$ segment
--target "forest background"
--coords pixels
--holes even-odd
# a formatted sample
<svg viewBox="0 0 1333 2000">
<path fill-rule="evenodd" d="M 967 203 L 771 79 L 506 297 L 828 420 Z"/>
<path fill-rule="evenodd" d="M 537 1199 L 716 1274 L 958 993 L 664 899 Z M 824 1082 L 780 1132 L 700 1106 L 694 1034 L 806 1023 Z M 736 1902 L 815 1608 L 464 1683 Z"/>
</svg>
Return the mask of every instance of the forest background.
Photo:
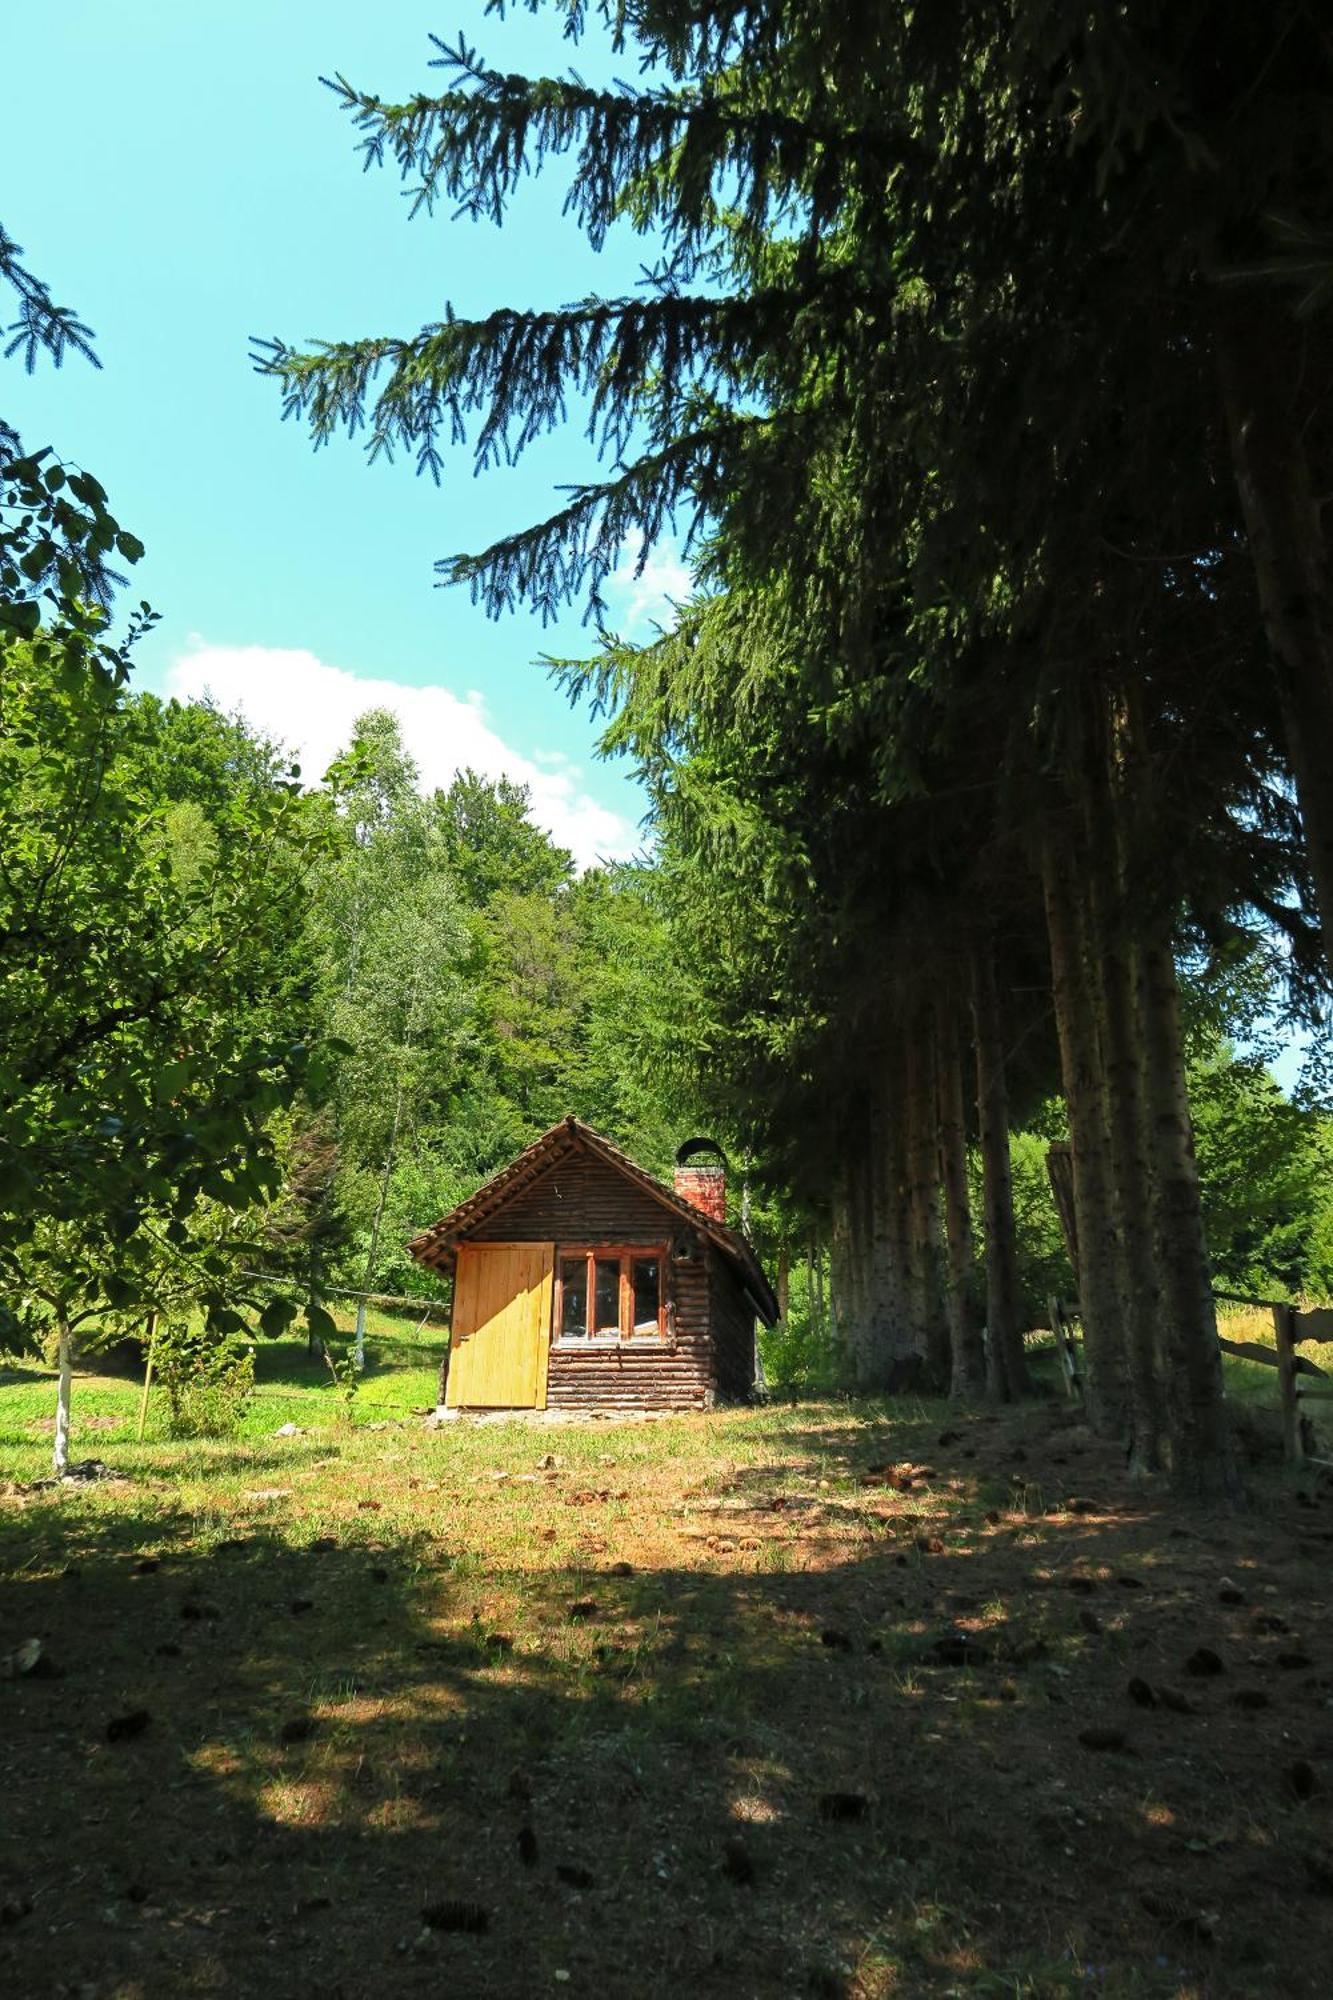
<svg viewBox="0 0 1333 2000">
<path fill-rule="evenodd" d="M 1018 1279 L 1027 1320 L 1071 1280 L 1045 1179 L 1045 1147 L 1073 1121 L 1076 1185 L 1087 1216 L 1141 1222 L 1172 1311 L 1202 1354 L 1191 1185 L 1173 1112 L 1136 1126 L 1135 1091 L 1175 1101 L 1179 1015 L 1211 1279 L 1270 1292 L 1326 1291 L 1333 1248 L 1320 1044 L 1294 1100 L 1268 1074 L 1276 1038 L 1315 1034 L 1328 991 L 1320 938 L 1321 784 L 1280 690 L 1252 669 L 1282 637 L 1255 591 L 1249 489 L 1220 475 L 1227 419 L 1213 386 L 1211 294 L 1188 281 L 1176 303 L 1190 332 L 1143 371 L 1138 307 L 1116 320 L 1071 248 L 1168 178 L 1179 148 L 1226 219 L 1256 222 L 1274 185 L 1304 189 L 1309 159 L 1264 119 L 1284 105 L 1312 130 L 1296 8 L 1266 68 L 1238 33 L 1226 77 L 1266 77 L 1241 179 L 1213 182 L 1206 145 L 1141 105 L 1128 157 L 1118 118 L 1155 65 L 1190 97 L 1197 51 L 1147 25 L 1109 87 L 1075 14 L 1052 13 L 1057 56 L 1095 111 L 1071 143 L 1041 34 L 999 81 L 1000 8 L 957 37 L 886 10 L 887 59 L 863 77 L 846 23 L 764 7 L 693 18 L 647 7 L 633 17 L 658 83 L 598 93 L 576 80 L 520 88 L 456 47 L 444 95 L 396 104 L 339 84 L 369 154 L 500 220 L 524 164 L 574 154 L 573 214 L 594 241 L 618 217 L 669 244 L 646 298 L 430 325 L 408 343 L 257 344 L 256 360 L 319 441 L 361 424 L 438 472 L 445 433 L 475 419 L 483 465 L 555 429 L 578 391 L 617 470 L 551 519 L 450 567 L 493 610 L 592 600 L 636 536 L 649 546 L 681 505 L 703 523 L 694 600 L 659 642 L 554 664 L 557 677 L 606 715 L 605 751 L 630 756 L 646 787 L 645 859 L 582 873 L 533 819 L 523 789 L 468 773 L 426 797 L 390 716 L 371 713 L 316 788 L 240 718 L 133 693 L 132 659 L 154 628 L 146 605 L 114 639 L 115 568 L 143 555 L 91 475 L 8 432 L 4 462 L 7 1186 L 8 1339 L 107 1325 L 150 1304 L 225 1341 L 282 1329 L 302 1303 L 319 1337 L 329 1287 L 411 1291 L 404 1239 L 571 1110 L 663 1172 L 678 1139 L 706 1129 L 730 1152 L 737 1211 L 785 1276 L 791 1311 L 774 1372 L 805 1380 L 875 1374 L 846 1345 L 880 1310 L 835 1280 L 833 1249 L 900 1138 L 911 1226 L 908 1346 L 928 1305 L 978 1327 L 990 1254 L 972 1111 L 892 1065 L 961 1077 L 961 975 L 913 981 L 926 934 L 955 933 L 1001 977 Z M 93 346 L 5 237 L 0 268 L 19 301 L 10 352 L 37 368 Z M 1128 992 L 1151 1073 L 1119 1091 L 1112 995 L 1079 994 L 1111 940 L 1142 956 Z M 1133 281 L 1171 284 L 1209 231 L 1186 214 L 1144 238 Z M 1063 401 L 1011 371 L 1026 341 L 1082 356 Z M 997 145 L 1023 192 L 998 249 L 978 223 Z M 1102 480 L 1131 379 L 1148 383 L 1154 417 Z M 1288 340 L 1318 357 L 1319 261 Z M 1161 476 L 1196 432 L 1208 445 L 1192 482 Z M 1016 517 L 995 497 L 1038 433 Z M 950 237 L 926 197 L 943 173 L 959 195 Z M 1125 1353 L 1107 1257 L 1103 1353 Z M 960 920 L 989 898 L 1004 921 L 987 940 Z M 891 363 L 911 386 L 901 404 L 867 389 Z M 834 124 L 820 121 L 825 64 L 844 79 Z M 1308 260 L 1267 274 L 1284 299 L 1309 279 Z M 1093 1104 L 1085 1055 L 1101 1036 L 1105 1103 Z M 984 792 L 963 843 L 951 800 Z M 1135 1130 L 1167 1137 L 1132 1176 Z M 1210 131 L 1218 96 L 1199 88 L 1194 124 Z M 1016 301 L 996 273 L 1009 260 L 1029 281 Z M 261 1266 L 289 1283 L 268 1297 L 246 1275 Z"/>
</svg>

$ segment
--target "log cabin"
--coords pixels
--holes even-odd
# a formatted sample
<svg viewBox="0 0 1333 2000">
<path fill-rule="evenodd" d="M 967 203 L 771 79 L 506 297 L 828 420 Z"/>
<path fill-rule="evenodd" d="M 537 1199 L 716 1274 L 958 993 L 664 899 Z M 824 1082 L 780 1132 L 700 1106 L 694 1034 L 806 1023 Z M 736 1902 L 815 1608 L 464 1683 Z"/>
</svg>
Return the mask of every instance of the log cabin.
<svg viewBox="0 0 1333 2000">
<path fill-rule="evenodd" d="M 570 1116 L 547 1132 L 485 1185 L 408 1245 L 417 1262 L 454 1280 L 451 1337 L 441 1403 L 448 1412 L 512 1409 L 696 1409 L 747 1398 L 755 1380 L 755 1318 L 774 1325 L 778 1302 L 749 1243 L 726 1223 L 725 1161 L 710 1140 L 691 1140 L 678 1153 L 674 1187 L 668 1188 L 594 1130 Z"/>
</svg>

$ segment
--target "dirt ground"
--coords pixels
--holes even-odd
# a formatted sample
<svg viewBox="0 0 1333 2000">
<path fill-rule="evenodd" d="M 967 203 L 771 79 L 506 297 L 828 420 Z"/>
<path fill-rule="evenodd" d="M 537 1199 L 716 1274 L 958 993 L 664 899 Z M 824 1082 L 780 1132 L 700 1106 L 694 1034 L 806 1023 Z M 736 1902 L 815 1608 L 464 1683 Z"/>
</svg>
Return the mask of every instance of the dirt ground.
<svg viewBox="0 0 1333 2000">
<path fill-rule="evenodd" d="M 117 1454 L 131 1477 L 56 1493 L 16 1479 L 0 1505 L 3 1653 L 40 1639 L 38 1671 L 0 1680 L 0 1993 L 136 2000 L 191 1994 L 594 1996 L 1323 1995 L 1333 1989 L 1333 1493 L 1318 1473 L 1257 1475 L 1251 1507 L 1233 1516 L 1187 1512 L 1129 1486 L 1115 1456 L 1060 1407 L 962 1418 L 939 1407 L 824 1403 L 631 1426 L 388 1428 L 222 1448 Z"/>
</svg>

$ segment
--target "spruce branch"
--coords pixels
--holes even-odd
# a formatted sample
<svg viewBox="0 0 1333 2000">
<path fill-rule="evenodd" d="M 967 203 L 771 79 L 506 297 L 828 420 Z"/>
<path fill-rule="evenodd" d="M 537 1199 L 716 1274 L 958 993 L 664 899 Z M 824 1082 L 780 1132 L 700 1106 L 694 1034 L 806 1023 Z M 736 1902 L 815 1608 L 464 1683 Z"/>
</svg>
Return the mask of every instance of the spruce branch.
<svg viewBox="0 0 1333 2000">
<path fill-rule="evenodd" d="M 0 225 L 0 275 L 19 296 L 19 319 L 0 330 L 11 337 L 3 350 L 6 359 L 22 351 L 26 372 L 33 373 L 40 352 L 46 352 L 57 367 L 63 363 L 67 350 L 78 354 L 97 368 L 101 368 L 92 344 L 93 332 L 68 308 L 55 303 L 46 284 L 21 265 L 22 249 Z"/>
<path fill-rule="evenodd" d="M 539 611 L 544 624 L 553 621 L 561 605 L 586 592 L 589 618 L 605 615 L 604 586 L 629 542 L 638 539 L 640 569 L 653 542 L 675 523 L 678 508 L 687 507 L 691 517 L 685 540 L 688 548 L 699 521 L 725 485 L 751 431 L 764 427 L 766 418 L 733 416 L 676 438 L 643 456 L 608 480 L 570 488 L 567 504 L 542 522 L 504 538 L 479 553 L 448 558 L 436 565 L 444 585 L 467 584 L 472 598 L 494 618 L 523 601 Z"/>
<path fill-rule="evenodd" d="M 860 128 L 771 108 L 724 70 L 692 86 L 592 88 L 576 76 L 529 78 L 490 70 L 462 38 L 453 46 L 432 35 L 438 53 L 431 66 L 449 72 L 450 87 L 437 96 L 421 92 L 396 105 L 355 87 L 342 74 L 324 80 L 356 124 L 365 168 L 393 163 L 411 188 L 413 213 L 447 196 L 464 216 L 499 223 L 521 181 L 554 157 L 573 156 L 565 207 L 598 249 L 612 220 L 629 211 L 636 229 L 660 228 L 672 239 L 699 237 L 715 225 L 717 186 L 725 182 L 730 203 L 760 232 L 798 189 L 805 195 L 812 232 L 837 211 L 840 201 L 921 157 L 920 145 L 902 128 Z M 631 210 L 623 201 L 626 188 L 637 191 Z"/>
<path fill-rule="evenodd" d="M 649 299 L 593 299 L 567 309 L 540 312 L 503 309 L 477 321 L 447 318 L 410 339 L 391 337 L 317 344 L 305 352 L 279 339 L 253 341 L 252 359 L 258 372 L 281 383 L 283 416 L 305 422 L 317 447 L 338 431 L 364 432 L 371 460 L 401 448 L 415 454 L 418 470 L 440 480 L 442 439 L 461 447 L 468 439 L 468 419 L 479 418 L 472 454 L 477 472 L 513 462 L 527 446 L 565 421 L 571 393 L 589 397 L 587 434 L 600 452 L 622 456 L 651 399 L 655 432 L 668 432 L 700 389 L 744 394 L 775 337 L 801 319 L 803 343 L 817 339 L 821 311 L 843 315 L 856 280 L 848 270 L 834 268 L 821 275 L 816 295 L 778 285 L 739 298 L 673 294 Z"/>
</svg>

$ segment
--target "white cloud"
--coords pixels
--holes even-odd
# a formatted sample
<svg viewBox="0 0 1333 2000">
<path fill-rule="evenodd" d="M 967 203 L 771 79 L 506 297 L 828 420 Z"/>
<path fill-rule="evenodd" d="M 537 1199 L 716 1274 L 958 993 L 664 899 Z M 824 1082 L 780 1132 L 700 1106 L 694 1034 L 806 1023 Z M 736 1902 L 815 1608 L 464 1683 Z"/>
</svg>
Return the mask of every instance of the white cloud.
<svg viewBox="0 0 1333 2000">
<path fill-rule="evenodd" d="M 530 787 L 533 818 L 573 853 L 579 868 L 634 853 L 642 840 L 629 820 L 597 802 L 581 788 L 579 767 L 563 756 L 557 761 L 546 753 L 525 755 L 504 742 L 487 719 L 483 697 L 473 690 L 463 697 L 439 686 L 415 687 L 329 665 L 307 650 L 250 646 L 218 646 L 194 637 L 189 648 L 166 672 L 167 693 L 185 702 L 209 696 L 227 713 L 239 711 L 259 730 L 287 747 L 299 760 L 305 782 L 315 784 L 348 741 L 356 718 L 370 708 L 385 708 L 398 716 L 406 748 L 418 766 L 424 791 L 447 786 L 460 768 L 469 767 L 492 779 L 502 776 Z"/>
<path fill-rule="evenodd" d="M 624 637 L 641 641 L 650 637 L 657 626 L 668 628 L 674 623 L 674 608 L 688 600 L 692 590 L 692 576 L 674 543 L 668 541 L 650 553 L 641 573 L 635 576 L 636 559 L 628 555 L 608 579 L 607 590 L 618 616 L 613 620 Z"/>
</svg>

